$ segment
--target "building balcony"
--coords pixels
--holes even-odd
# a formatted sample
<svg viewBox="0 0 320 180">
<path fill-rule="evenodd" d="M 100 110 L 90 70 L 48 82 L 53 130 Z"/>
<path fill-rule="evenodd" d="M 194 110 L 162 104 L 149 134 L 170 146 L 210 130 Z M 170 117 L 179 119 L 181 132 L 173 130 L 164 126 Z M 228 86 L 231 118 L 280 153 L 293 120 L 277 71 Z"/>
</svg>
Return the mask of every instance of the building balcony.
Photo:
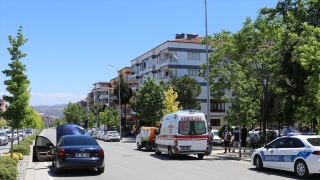
<svg viewBox="0 0 320 180">
<path fill-rule="evenodd" d="M 109 99 L 113 97 L 109 95 L 108 95 L 101 95 L 100 94 L 99 99 Z"/>
</svg>

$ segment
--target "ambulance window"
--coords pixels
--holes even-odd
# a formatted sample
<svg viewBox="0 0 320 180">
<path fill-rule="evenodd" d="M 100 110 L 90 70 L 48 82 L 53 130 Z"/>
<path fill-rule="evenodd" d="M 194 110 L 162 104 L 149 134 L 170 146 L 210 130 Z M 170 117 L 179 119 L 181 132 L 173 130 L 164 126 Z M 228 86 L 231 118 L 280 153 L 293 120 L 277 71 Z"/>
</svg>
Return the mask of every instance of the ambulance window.
<svg viewBox="0 0 320 180">
<path fill-rule="evenodd" d="M 190 130 L 190 121 L 180 121 L 179 124 L 179 128 L 178 130 L 179 134 L 188 135 Z"/>
<path fill-rule="evenodd" d="M 206 133 L 206 130 L 204 121 L 197 121 L 193 122 L 195 123 L 195 130 L 196 134 L 202 134 Z"/>
</svg>

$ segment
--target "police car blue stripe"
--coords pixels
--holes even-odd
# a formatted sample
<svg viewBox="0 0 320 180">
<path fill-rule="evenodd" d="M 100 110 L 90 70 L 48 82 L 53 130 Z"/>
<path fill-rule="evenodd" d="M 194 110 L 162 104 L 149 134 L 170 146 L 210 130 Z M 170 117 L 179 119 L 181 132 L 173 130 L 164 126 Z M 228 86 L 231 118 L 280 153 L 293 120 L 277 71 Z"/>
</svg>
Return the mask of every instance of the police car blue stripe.
<svg viewBox="0 0 320 180">
<path fill-rule="evenodd" d="M 298 157 L 302 157 L 303 159 L 307 159 L 311 153 L 312 152 L 308 152 L 304 151 L 300 152 L 296 155 L 264 155 L 264 152 L 263 151 L 259 151 L 259 153 L 261 156 L 263 161 L 274 162 L 292 162 Z"/>
</svg>

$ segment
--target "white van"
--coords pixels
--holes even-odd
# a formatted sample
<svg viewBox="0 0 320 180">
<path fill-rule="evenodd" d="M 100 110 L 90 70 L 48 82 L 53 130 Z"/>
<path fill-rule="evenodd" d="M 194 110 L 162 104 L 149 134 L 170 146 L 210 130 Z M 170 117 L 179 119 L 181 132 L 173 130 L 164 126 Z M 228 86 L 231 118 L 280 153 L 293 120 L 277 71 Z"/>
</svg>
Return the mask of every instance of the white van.
<svg viewBox="0 0 320 180">
<path fill-rule="evenodd" d="M 168 153 L 170 159 L 180 154 L 183 155 L 193 154 L 197 154 L 198 159 L 203 159 L 206 152 L 207 144 L 207 125 L 205 117 L 203 113 L 192 110 L 184 110 L 163 116 L 161 124 L 159 130 L 156 137 L 155 144 L 155 153 L 160 154 L 164 152 Z"/>
</svg>

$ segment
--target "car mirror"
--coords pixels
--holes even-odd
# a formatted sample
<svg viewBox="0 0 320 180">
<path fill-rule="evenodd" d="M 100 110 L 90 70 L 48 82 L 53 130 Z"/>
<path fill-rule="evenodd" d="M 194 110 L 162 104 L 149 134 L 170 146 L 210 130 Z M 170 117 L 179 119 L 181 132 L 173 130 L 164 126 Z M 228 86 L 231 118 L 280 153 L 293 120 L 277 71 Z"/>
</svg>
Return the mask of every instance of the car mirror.
<svg viewBox="0 0 320 180">
<path fill-rule="evenodd" d="M 51 150 L 52 149 L 54 145 L 51 143 L 47 143 L 46 146 L 46 148 Z"/>
</svg>

